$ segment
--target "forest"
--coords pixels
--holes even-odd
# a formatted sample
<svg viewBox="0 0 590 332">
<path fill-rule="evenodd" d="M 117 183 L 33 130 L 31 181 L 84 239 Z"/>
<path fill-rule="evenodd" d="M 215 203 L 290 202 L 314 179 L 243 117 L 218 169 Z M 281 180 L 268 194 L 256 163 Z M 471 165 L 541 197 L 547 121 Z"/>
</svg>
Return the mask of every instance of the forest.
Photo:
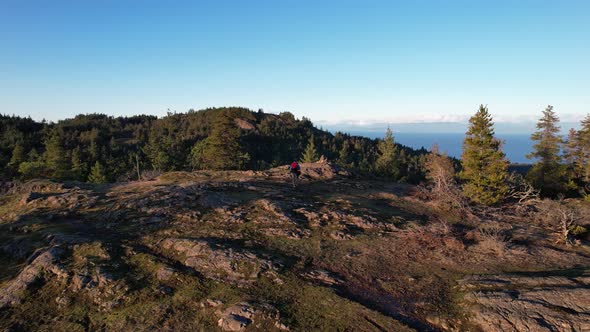
<svg viewBox="0 0 590 332">
<path fill-rule="evenodd" d="M 239 169 L 262 170 L 286 164 L 303 158 L 307 147 L 306 162 L 323 155 L 332 161 L 363 173 L 371 173 L 413 183 L 419 182 L 424 176 L 422 166 L 427 150 L 415 150 L 394 143 L 391 133 L 387 142 L 339 133 L 333 134 L 315 127 L 309 119 L 296 119 L 292 113 L 268 114 L 261 110 L 254 112 L 244 108 L 232 107 L 208 109 L 183 113 L 170 113 L 161 118 L 144 115 L 129 117 L 114 117 L 98 114 L 79 115 L 72 119 L 61 120 L 56 123 L 40 122 L 17 116 L 0 116 L 0 162 L 1 176 L 4 180 L 17 179 L 23 180 L 41 177 L 63 180 L 74 180 L 101 183 L 136 179 L 146 173 L 203 169 L 219 169 L 224 170 Z M 391 150 L 382 154 L 383 149 Z"/>
</svg>

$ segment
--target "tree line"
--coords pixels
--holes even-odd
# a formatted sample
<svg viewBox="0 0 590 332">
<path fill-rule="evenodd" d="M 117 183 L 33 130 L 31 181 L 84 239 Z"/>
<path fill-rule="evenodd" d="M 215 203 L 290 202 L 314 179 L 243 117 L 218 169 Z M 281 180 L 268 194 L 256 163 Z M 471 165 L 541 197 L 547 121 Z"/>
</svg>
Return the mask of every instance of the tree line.
<svg viewBox="0 0 590 332">
<path fill-rule="evenodd" d="M 319 129 L 307 118 L 296 119 L 292 113 L 268 114 L 260 110 L 256 112 L 239 107 L 205 109 L 199 111 L 191 110 L 186 113 L 169 113 L 161 118 L 145 115 L 129 117 L 115 117 L 99 114 L 88 114 L 52 123 L 15 116 L 0 115 L 0 176 L 3 180 L 41 178 L 84 181 L 98 183 L 137 179 L 145 172 L 187 171 L 203 169 L 229 170 L 236 169 L 262 170 L 290 163 L 295 160 L 316 161 L 322 155 L 332 161 L 362 173 L 386 177 L 396 181 L 418 183 L 425 177 L 424 161 L 428 152 L 424 149 L 416 150 L 395 143 L 390 129 L 384 139 L 371 139 L 339 132 L 335 134 Z"/>
<path fill-rule="evenodd" d="M 506 199 L 517 177 L 510 173 L 510 164 L 502 150 L 502 142 L 495 136 L 493 119 L 487 107 L 482 105 L 470 119 L 463 146 L 463 151 L 460 161 L 441 154 L 436 147 L 429 153 L 426 149 L 415 150 L 396 143 L 392 131 L 388 128 L 383 139 L 371 139 L 339 132 L 335 134 L 319 129 L 307 118 L 297 119 L 290 113 L 270 114 L 238 107 L 214 108 L 184 113 L 169 113 L 161 118 L 145 115 L 129 117 L 115 117 L 99 114 L 81 115 L 55 123 L 37 122 L 29 118 L 0 115 L 0 177 L 5 180 L 17 179 L 46 178 L 100 183 L 138 179 L 147 171 L 157 172 L 208 169 L 221 170 L 244 169 L 261 170 L 288 164 L 293 161 L 314 162 L 322 155 L 332 161 L 361 173 L 383 177 L 396 181 L 419 183 L 426 179 L 438 184 L 456 182 L 464 196 L 477 204 L 494 205 Z M 545 196 L 588 196 L 590 187 L 590 115 L 582 121 L 580 130 L 571 129 L 565 138 L 560 136 L 559 119 L 551 106 L 547 106 L 537 124 L 537 129 L 530 138 L 536 143 L 528 157 L 534 162 L 523 180 L 538 189 Z"/>
<path fill-rule="evenodd" d="M 533 150 L 527 157 L 532 160 L 532 165 L 526 174 L 526 178 L 509 171 L 509 162 L 502 150 L 503 142 L 495 137 L 494 126 L 491 114 L 486 106 L 481 105 L 478 110 L 469 120 L 469 127 L 464 140 L 460 168 L 453 167 L 449 158 L 434 148 L 426 160 L 426 176 L 431 184 L 433 193 L 444 198 L 449 203 L 456 203 L 458 195 L 464 197 L 475 203 L 483 205 L 495 205 L 515 196 L 517 191 L 523 193 L 523 188 L 533 188 L 546 197 L 569 196 L 588 197 L 590 186 L 590 115 L 581 121 L 581 130 L 570 129 L 567 138 L 561 137 L 558 117 L 550 105 L 544 110 L 536 126 L 537 130 L 530 137 L 534 143 Z M 459 193 L 456 188 L 461 188 Z"/>
</svg>

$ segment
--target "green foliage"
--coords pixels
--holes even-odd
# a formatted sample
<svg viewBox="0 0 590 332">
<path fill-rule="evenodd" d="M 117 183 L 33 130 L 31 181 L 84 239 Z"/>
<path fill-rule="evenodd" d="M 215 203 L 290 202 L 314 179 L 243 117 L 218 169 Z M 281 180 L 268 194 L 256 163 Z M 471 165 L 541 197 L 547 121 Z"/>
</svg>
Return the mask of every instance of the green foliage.
<svg viewBox="0 0 590 332">
<path fill-rule="evenodd" d="M 388 177 L 396 180 L 400 178 L 401 171 L 400 158 L 400 152 L 395 144 L 393 135 L 392 131 L 388 126 L 384 139 L 379 142 L 377 147 L 379 152 L 379 155 L 376 161 L 376 169 L 380 175 Z"/>
<path fill-rule="evenodd" d="M 585 234 L 588 233 L 589 230 L 585 227 L 578 225 L 571 225 L 569 228 L 570 233 L 576 236 L 580 236 Z"/>
<path fill-rule="evenodd" d="M 463 168 L 459 176 L 464 180 L 463 189 L 464 195 L 476 203 L 486 205 L 492 205 L 501 201 L 505 196 L 508 190 L 506 180 L 508 176 L 508 163 L 501 149 L 501 142 L 494 137 L 493 122 L 487 108 L 481 105 L 476 114 L 469 119 L 469 127 L 463 145 L 462 164 Z"/>
<path fill-rule="evenodd" d="M 200 158 L 202 165 L 209 169 L 220 170 L 242 169 L 249 159 L 249 154 L 241 152 L 240 137 L 240 131 L 228 113 L 224 111 L 216 120 L 213 124 L 213 128 L 211 134 L 203 145 L 203 149 Z"/>
<path fill-rule="evenodd" d="M 18 168 L 20 164 L 26 160 L 25 152 L 23 147 L 21 143 L 17 143 L 14 148 L 12 154 L 12 156 L 8 165 L 10 167 L 14 169 Z"/>
<path fill-rule="evenodd" d="M 229 107 L 208 109 L 197 111 L 191 110 L 186 114 L 170 113 L 160 119 L 152 116 L 114 117 L 98 114 L 79 115 L 72 119 L 63 120 L 56 123 L 38 123 L 30 119 L 0 115 L 0 179 L 10 179 L 19 176 L 16 172 L 18 164 L 13 170 L 7 167 L 17 143 L 21 144 L 24 151 L 30 151 L 23 161 L 35 162 L 40 160 L 39 153 L 47 165 L 40 176 L 61 179 L 88 180 L 90 169 L 98 161 L 108 171 L 110 179 L 137 179 L 137 169 L 150 168 L 159 171 L 187 171 L 197 169 L 266 169 L 287 164 L 303 155 L 312 134 L 316 151 L 324 155 L 330 160 L 337 161 L 361 173 L 373 173 L 376 168 L 375 164 L 379 154 L 377 146 L 382 141 L 340 133 L 332 134 L 314 127 L 312 122 L 305 118 L 299 120 L 292 114 L 287 112 L 279 115 L 254 112 L 244 108 Z M 417 183 L 424 178 L 423 163 L 426 150 L 415 150 L 393 143 L 399 153 L 398 163 L 393 171 L 400 180 Z M 41 170 L 41 163 L 25 166 L 32 176 L 34 170 Z M 252 126 L 242 129 L 234 124 L 237 119 Z M 217 158 L 221 159 L 220 166 L 206 158 Z M 227 134 L 222 128 L 230 128 Z"/>
<path fill-rule="evenodd" d="M 23 162 L 19 165 L 18 170 L 19 173 L 23 179 L 30 179 L 44 177 L 47 175 L 47 169 L 45 163 L 41 161 L 33 161 L 29 162 Z"/>
<path fill-rule="evenodd" d="M 543 112 L 543 115 L 537 124 L 537 131 L 531 135 L 531 140 L 537 143 L 533 146 L 534 151 L 526 157 L 537 160 L 527 175 L 528 180 L 545 195 L 556 195 L 564 190 L 566 171 L 565 167 L 561 163 L 561 155 L 560 155 L 562 140 L 559 134 L 560 129 L 558 125 L 559 120 L 550 104 Z"/>
<path fill-rule="evenodd" d="M 90 173 L 88 177 L 88 181 L 92 183 L 98 184 L 107 183 L 108 181 L 105 170 L 99 161 L 97 161 L 93 167 L 91 169 Z"/>
<path fill-rule="evenodd" d="M 82 181 L 86 178 L 87 174 L 87 170 L 88 166 L 86 162 L 83 161 L 80 147 L 79 146 L 72 150 L 71 159 L 71 164 L 72 166 L 71 171 L 71 175 L 73 179 L 77 180 Z"/>
<path fill-rule="evenodd" d="M 320 157 L 315 146 L 313 134 L 309 139 L 307 146 L 302 156 L 302 161 L 306 163 L 313 163 L 318 161 Z"/>
<path fill-rule="evenodd" d="M 194 170 L 205 169 L 207 166 L 204 159 L 204 154 L 206 146 L 208 141 L 205 139 L 199 141 L 195 144 L 191 150 L 190 155 L 190 164 L 192 169 Z"/>
<path fill-rule="evenodd" d="M 53 178 L 61 179 L 66 178 L 69 172 L 70 168 L 69 162 L 60 133 L 60 132 L 55 129 L 45 142 L 45 149 L 44 158 L 47 166 L 52 173 Z"/>
</svg>

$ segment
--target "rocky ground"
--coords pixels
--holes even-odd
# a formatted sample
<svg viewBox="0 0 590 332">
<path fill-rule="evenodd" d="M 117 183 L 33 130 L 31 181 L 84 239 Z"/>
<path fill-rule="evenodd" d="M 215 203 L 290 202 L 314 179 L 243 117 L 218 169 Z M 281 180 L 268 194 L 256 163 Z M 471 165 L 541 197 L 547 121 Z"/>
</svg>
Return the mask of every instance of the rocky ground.
<svg viewBox="0 0 590 332">
<path fill-rule="evenodd" d="M 316 330 L 386 331 L 584 331 L 590 329 L 590 251 L 584 240 L 573 246 L 556 243 L 550 227 L 540 226 L 526 216 L 517 217 L 508 209 L 475 221 L 442 211 L 419 198 L 413 186 L 357 178 L 328 164 L 303 164 L 304 179 L 295 191 L 290 187 L 285 168 L 262 172 L 226 172 L 166 173 L 155 180 L 94 186 L 84 184 L 36 181 L 6 189 L 0 201 L 0 330 L 104 331 L 141 330 L 305 331 Z"/>
</svg>

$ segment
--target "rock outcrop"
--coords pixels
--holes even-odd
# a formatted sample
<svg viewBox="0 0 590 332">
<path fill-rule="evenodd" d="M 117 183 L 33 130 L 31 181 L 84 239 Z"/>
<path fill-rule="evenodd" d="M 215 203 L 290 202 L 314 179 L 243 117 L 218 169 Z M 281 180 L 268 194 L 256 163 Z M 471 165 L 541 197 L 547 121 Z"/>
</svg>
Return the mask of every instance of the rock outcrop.
<svg viewBox="0 0 590 332">
<path fill-rule="evenodd" d="M 0 290 L 0 309 L 12 305 L 19 304 L 24 293 L 28 287 L 40 277 L 43 272 L 53 272 L 57 274 L 62 274 L 62 270 L 53 264 L 59 259 L 59 257 L 63 254 L 64 250 L 58 247 L 53 247 L 39 254 L 22 270 L 18 276 Z"/>
<path fill-rule="evenodd" d="M 466 299 L 472 303 L 473 321 L 487 331 L 590 331 L 590 272 L 574 277 L 557 276 L 528 276 L 508 275 L 474 276 L 462 280 L 461 284 L 465 289 L 470 291 Z"/>
</svg>

